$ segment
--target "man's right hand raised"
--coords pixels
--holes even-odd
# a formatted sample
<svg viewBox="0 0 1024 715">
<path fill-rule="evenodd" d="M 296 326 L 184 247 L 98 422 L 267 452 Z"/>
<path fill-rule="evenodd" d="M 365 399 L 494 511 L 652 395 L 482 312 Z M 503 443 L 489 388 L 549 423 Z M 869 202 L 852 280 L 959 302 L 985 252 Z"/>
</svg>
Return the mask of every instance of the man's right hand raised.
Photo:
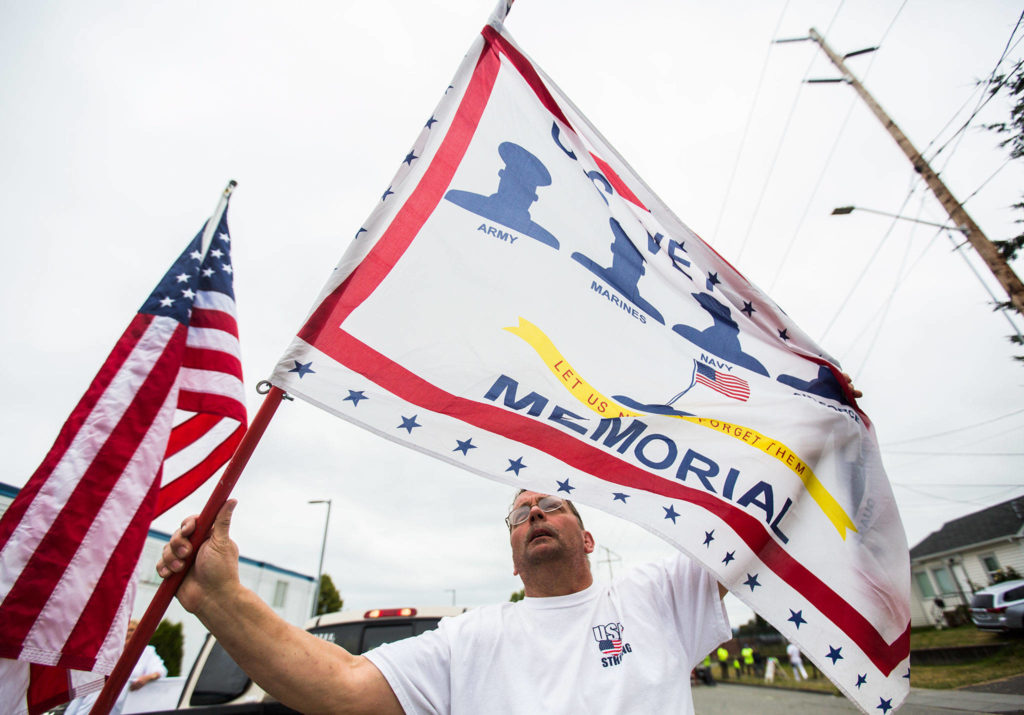
<svg viewBox="0 0 1024 715">
<path fill-rule="evenodd" d="M 232 499 L 224 504 L 217 515 L 207 538 L 198 548 L 194 565 L 178 589 L 176 596 L 186 610 L 193 613 L 199 613 L 209 604 L 223 598 L 241 587 L 238 575 L 238 548 L 229 535 L 231 517 L 237 501 Z M 196 530 L 197 518 L 194 514 L 186 518 L 179 529 L 174 532 L 156 564 L 156 570 L 159 576 L 166 578 L 187 568 L 193 554 L 193 547 L 189 539 Z"/>
</svg>

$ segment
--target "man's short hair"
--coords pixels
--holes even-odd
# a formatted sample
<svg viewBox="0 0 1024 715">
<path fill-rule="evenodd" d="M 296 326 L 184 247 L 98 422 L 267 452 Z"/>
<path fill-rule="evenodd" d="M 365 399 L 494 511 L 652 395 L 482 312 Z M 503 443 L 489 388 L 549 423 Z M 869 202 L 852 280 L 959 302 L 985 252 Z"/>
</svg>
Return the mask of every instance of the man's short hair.
<svg viewBox="0 0 1024 715">
<path fill-rule="evenodd" d="M 582 530 L 585 529 L 582 519 L 578 511 L 572 502 L 573 501 L 559 497 L 567 505 L 570 511 L 576 518 Z M 515 508 L 515 503 L 519 496 L 523 493 L 530 490 L 521 487 L 515 494 L 511 505 L 509 511 Z"/>
</svg>

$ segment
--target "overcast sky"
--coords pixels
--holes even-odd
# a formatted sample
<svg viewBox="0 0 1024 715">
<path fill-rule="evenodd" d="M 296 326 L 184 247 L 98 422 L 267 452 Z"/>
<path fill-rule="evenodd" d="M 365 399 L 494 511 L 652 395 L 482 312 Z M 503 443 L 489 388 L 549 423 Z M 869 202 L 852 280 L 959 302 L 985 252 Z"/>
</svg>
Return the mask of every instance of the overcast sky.
<svg viewBox="0 0 1024 715">
<path fill-rule="evenodd" d="M 1020 436 L 1024 428 L 1024 366 L 1013 362 L 1007 319 L 991 310 L 989 292 L 1001 290 L 969 248 L 956 253 L 946 232 L 861 211 L 830 217 L 834 206 L 853 205 L 944 224 L 945 216 L 881 126 L 846 85 L 803 85 L 802 79 L 837 76 L 813 42 L 771 45 L 773 38 L 805 36 L 815 26 L 840 54 L 880 44 L 879 52 L 850 59 L 850 67 L 930 160 L 956 195 L 991 239 L 1017 234 L 1024 162 L 1008 163 L 996 136 L 978 127 L 1008 117 L 1007 100 L 988 102 L 964 133 L 953 135 L 983 99 L 976 82 L 992 73 L 1021 14 L 1020 3 L 1001 0 L 811 1 L 519 0 L 506 23 L 511 34 L 681 218 L 775 300 L 852 374 L 875 425 L 911 547 L 950 519 L 1024 493 Z M 0 318 L 8 368 L 1 373 L 0 445 L 7 460 L 0 481 L 23 486 L 133 313 L 212 210 L 228 179 L 240 182 L 230 209 L 242 345 L 251 416 L 260 404 L 254 385 L 268 375 L 346 246 L 387 185 L 493 7 L 490 0 L 263 1 L 93 2 L 0 0 L 0 157 L 0 213 L 6 262 Z M 479 605 L 505 599 L 516 588 L 502 518 L 512 495 L 508 489 L 388 442 L 297 401 L 282 406 L 235 492 L 241 502 L 233 531 L 244 555 L 315 576 L 326 509 L 307 500 L 333 499 L 325 565 L 350 608 L 444 603 Z M 668 547 L 639 528 L 589 509 L 583 512 L 600 546 L 592 562 L 598 576 L 668 552 Z M 167 532 L 203 502 L 194 497 L 154 524 Z M 734 626 L 750 615 L 733 599 Z"/>
</svg>

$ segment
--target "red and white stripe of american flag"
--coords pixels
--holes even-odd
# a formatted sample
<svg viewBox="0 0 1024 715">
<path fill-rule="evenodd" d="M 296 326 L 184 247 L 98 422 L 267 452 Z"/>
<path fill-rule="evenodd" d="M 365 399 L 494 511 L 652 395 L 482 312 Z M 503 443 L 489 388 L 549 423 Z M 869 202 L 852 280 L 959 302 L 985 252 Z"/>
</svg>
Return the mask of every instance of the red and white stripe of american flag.
<svg viewBox="0 0 1024 715">
<path fill-rule="evenodd" d="M 179 381 L 178 411 L 181 417 L 170 434 L 164 462 L 162 483 L 155 515 L 161 514 L 191 493 L 229 460 L 246 429 L 247 420 L 234 298 L 218 291 L 200 291 L 195 299 Z"/>
<path fill-rule="evenodd" d="M 229 260 L 202 262 L 198 235 L 129 325 L 60 432 L 50 452 L 0 520 L 0 654 L 0 665 L 0 708 L 7 712 L 41 712 L 68 699 L 99 688 L 120 654 L 134 597 L 134 572 L 152 519 L 190 493 L 229 459 L 245 429 L 246 420 L 237 327 L 232 294 Z M 172 276 L 184 266 L 200 287 L 179 299 L 177 318 L 149 309 L 173 285 Z M 229 238 L 223 208 L 211 254 L 222 241 L 221 257 L 226 256 Z M 220 283 L 199 277 L 210 267 L 222 271 Z"/>
</svg>

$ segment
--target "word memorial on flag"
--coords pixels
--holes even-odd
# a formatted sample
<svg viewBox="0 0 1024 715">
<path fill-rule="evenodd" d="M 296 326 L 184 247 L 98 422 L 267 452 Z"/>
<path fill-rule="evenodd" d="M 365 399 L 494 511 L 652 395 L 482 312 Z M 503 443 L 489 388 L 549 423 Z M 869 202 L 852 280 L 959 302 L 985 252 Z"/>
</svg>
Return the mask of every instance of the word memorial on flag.
<svg viewBox="0 0 1024 715">
<path fill-rule="evenodd" d="M 541 70 L 516 46 L 498 16 L 485 27 L 371 215 L 358 232 L 273 375 L 273 384 L 364 427 L 491 479 L 573 499 L 643 525 L 699 561 L 735 594 L 791 639 L 859 706 L 872 713 L 897 707 L 909 690 L 909 563 L 906 541 L 869 418 L 859 410 L 836 364 L 765 295 L 672 214 Z"/>
<path fill-rule="evenodd" d="M 48 454 L 0 520 L 0 711 L 37 713 L 100 688 L 121 654 L 135 593 L 135 570 L 152 520 L 199 487 L 230 459 L 247 426 L 235 309 L 229 235 L 225 211 L 230 186 L 217 213 L 178 258 L 132 320 L 63 427 Z"/>
</svg>

